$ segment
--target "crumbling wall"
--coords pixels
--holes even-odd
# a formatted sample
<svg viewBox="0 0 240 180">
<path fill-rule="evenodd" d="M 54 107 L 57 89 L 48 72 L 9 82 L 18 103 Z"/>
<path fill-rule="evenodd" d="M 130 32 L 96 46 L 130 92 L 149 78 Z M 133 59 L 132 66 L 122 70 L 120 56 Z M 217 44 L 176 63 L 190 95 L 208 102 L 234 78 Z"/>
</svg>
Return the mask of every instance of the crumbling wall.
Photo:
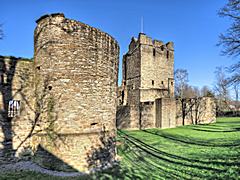
<svg viewBox="0 0 240 180">
<path fill-rule="evenodd" d="M 21 153 L 22 148 L 30 145 L 30 139 L 27 137 L 33 126 L 34 116 L 34 101 L 33 97 L 34 93 L 33 76 L 33 62 L 31 59 L 2 56 L 0 56 L 0 113 L 0 162 L 5 160 L 14 160 L 14 156 L 19 156 L 19 153 Z M 20 100 L 20 109 L 19 114 L 13 117 L 9 117 L 8 114 L 9 109 L 8 105 L 10 100 Z M 18 150 L 18 152 L 15 151 Z"/>
<path fill-rule="evenodd" d="M 211 123 L 216 121 L 216 107 L 214 98 L 210 97 L 198 97 L 198 98 L 178 99 L 176 101 L 176 109 L 177 107 L 176 114 L 176 124 L 177 126 L 194 124 L 198 124 Z"/>
<path fill-rule="evenodd" d="M 37 20 L 37 25 L 34 35 L 35 42 L 34 47 L 34 59 L 36 74 L 36 88 L 37 94 L 46 93 L 46 111 L 41 113 L 41 117 L 46 117 L 45 125 L 48 124 L 48 132 L 45 132 L 34 141 L 40 141 L 41 147 L 77 170 L 86 171 L 90 169 L 111 164 L 114 159 L 114 141 L 111 142 L 111 148 L 105 151 L 105 155 L 109 157 L 111 152 L 111 158 L 99 159 L 95 153 L 101 150 L 107 148 L 104 141 L 113 140 L 115 133 L 116 123 L 117 87 L 119 47 L 117 41 L 108 34 L 90 26 L 76 21 L 65 18 L 63 14 L 54 14 L 44 16 Z M 76 144 L 69 143 L 74 135 L 79 135 L 74 137 Z"/>
</svg>

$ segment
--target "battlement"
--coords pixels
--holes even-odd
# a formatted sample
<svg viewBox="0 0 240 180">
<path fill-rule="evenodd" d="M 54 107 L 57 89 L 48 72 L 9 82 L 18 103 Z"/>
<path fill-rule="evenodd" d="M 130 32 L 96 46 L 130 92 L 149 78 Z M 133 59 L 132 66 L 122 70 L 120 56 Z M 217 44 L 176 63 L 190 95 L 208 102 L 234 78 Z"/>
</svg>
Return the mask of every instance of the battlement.
<svg viewBox="0 0 240 180">
<path fill-rule="evenodd" d="M 145 45 L 152 46 L 155 48 L 159 48 L 166 49 L 172 51 L 174 51 L 174 43 L 172 42 L 167 42 L 165 45 L 164 42 L 159 40 L 153 39 L 145 34 L 143 33 L 139 33 L 138 38 L 132 37 L 131 42 L 129 46 L 129 52 L 131 52 L 137 47 L 141 44 L 141 45 Z"/>
</svg>

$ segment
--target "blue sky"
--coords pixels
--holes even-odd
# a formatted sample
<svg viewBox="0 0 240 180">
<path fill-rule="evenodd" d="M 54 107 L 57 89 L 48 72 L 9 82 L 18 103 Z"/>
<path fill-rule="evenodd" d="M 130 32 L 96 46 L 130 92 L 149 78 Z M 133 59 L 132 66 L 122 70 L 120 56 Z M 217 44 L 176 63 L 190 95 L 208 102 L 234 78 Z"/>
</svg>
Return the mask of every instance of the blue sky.
<svg viewBox="0 0 240 180">
<path fill-rule="evenodd" d="M 216 66 L 227 66 L 235 62 L 233 59 L 220 56 L 221 47 L 215 47 L 218 40 L 218 35 L 226 30 L 230 23 L 228 20 L 218 17 L 217 12 L 226 2 L 226 0 L 130 0 L 37 0 L 1 0 L 0 23 L 3 23 L 5 38 L 0 43 L 0 55 L 9 55 L 25 57 L 29 58 L 33 57 L 33 33 L 36 25 L 35 21 L 42 15 L 52 13 L 63 12 L 67 18 L 74 19 L 98 28 L 110 34 L 119 42 L 120 48 L 120 63 L 122 60 L 122 55 L 127 52 L 128 45 L 132 36 L 137 37 L 141 29 L 141 17 L 144 17 L 144 33 L 151 37 L 165 42 L 172 41 L 175 43 L 175 69 L 180 68 L 188 69 L 189 77 L 189 84 L 196 86 L 200 86 L 207 85 L 211 87 L 214 81 L 214 71 Z M 120 76 L 121 74 L 121 62 L 120 64 Z"/>
</svg>

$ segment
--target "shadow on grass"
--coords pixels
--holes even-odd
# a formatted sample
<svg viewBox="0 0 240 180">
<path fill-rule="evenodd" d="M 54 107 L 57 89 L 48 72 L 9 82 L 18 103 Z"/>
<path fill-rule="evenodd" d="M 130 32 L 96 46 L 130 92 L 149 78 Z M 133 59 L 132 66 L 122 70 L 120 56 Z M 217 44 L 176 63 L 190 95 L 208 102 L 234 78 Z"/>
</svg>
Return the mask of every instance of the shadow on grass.
<svg viewBox="0 0 240 180">
<path fill-rule="evenodd" d="M 154 132 L 147 130 L 143 130 L 143 132 L 159 136 L 163 138 L 167 139 L 181 143 L 189 144 L 198 146 L 215 147 L 234 147 L 240 146 L 240 139 L 238 140 L 232 141 L 228 144 L 229 143 L 224 143 L 225 141 L 225 139 L 218 139 L 214 141 L 213 140 L 209 140 L 201 141 L 200 139 L 194 138 L 191 137 L 191 138 L 184 136 L 178 135 L 174 135 L 162 132 L 163 131 L 158 131 Z M 237 132 L 236 130 L 235 132 Z"/>
<path fill-rule="evenodd" d="M 204 137 L 202 140 L 182 135 L 170 134 L 158 129 L 150 129 L 137 132 L 137 134 L 148 138 L 139 140 L 134 134 L 119 130 L 118 133 L 119 137 L 122 138 L 123 144 L 121 150 L 122 155 L 130 165 L 131 163 L 133 169 L 146 178 L 149 176 L 149 171 L 157 177 L 165 179 L 173 178 L 176 179 L 200 179 L 212 179 L 224 178 L 233 179 L 240 176 L 239 169 L 240 163 L 238 159 L 240 153 L 239 149 L 240 141 L 236 140 L 218 139 L 213 143 L 213 141 L 208 139 L 204 140 Z M 147 140 L 151 135 L 157 136 L 164 139 L 168 142 L 174 143 L 178 146 L 189 146 L 189 148 L 203 148 L 205 147 L 209 149 L 216 148 L 220 150 L 223 148 L 232 152 L 226 157 L 222 156 L 222 154 L 212 154 L 208 152 L 199 154 L 193 152 L 190 157 L 186 157 L 181 156 L 176 153 L 171 153 L 155 148 L 160 145 L 160 141 L 156 145 L 150 144 Z M 210 125 L 203 125 L 198 126 L 192 126 L 187 128 L 195 130 L 197 127 L 200 129 L 212 127 Z M 237 132 L 240 130 L 235 126 L 232 131 Z M 226 128 L 221 131 L 228 131 Z"/>
</svg>

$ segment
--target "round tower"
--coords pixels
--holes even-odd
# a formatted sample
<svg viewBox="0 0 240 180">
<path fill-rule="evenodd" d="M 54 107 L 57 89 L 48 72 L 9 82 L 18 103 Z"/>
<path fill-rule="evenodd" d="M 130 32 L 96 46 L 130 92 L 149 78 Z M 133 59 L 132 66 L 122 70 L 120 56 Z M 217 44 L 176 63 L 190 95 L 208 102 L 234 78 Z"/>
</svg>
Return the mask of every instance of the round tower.
<svg viewBox="0 0 240 180">
<path fill-rule="evenodd" d="M 59 13 L 43 16 L 37 20 L 37 26 L 34 33 L 34 50 L 35 76 L 36 108 L 39 112 L 39 124 L 41 131 L 36 138 L 39 143 L 38 149 L 36 152 L 37 161 L 43 165 L 51 165 L 56 169 L 63 169 L 69 166 L 76 170 L 83 171 L 87 171 L 92 168 L 96 168 L 108 166 L 114 161 L 115 155 L 115 142 L 114 144 L 115 130 L 118 70 L 119 52 L 119 47 L 117 41 L 108 34 L 90 26 L 77 21 L 65 18 L 64 14 Z"/>
</svg>

